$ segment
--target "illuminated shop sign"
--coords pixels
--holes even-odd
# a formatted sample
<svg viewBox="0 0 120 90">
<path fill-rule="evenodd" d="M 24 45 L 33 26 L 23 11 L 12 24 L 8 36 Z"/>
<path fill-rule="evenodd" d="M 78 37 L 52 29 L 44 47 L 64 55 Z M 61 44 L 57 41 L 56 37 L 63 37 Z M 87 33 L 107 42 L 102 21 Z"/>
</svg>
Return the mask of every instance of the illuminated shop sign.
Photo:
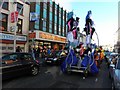
<svg viewBox="0 0 120 90">
<path fill-rule="evenodd" d="M 0 40 L 14 40 L 14 35 L 8 34 L 6 34 L 0 33 Z M 16 40 L 21 41 L 26 41 L 26 39 L 27 41 L 26 36 L 16 36 Z"/>
<path fill-rule="evenodd" d="M 35 38 L 36 37 L 36 33 L 34 32 L 30 33 L 29 34 L 29 38 Z"/>
<path fill-rule="evenodd" d="M 64 38 L 53 35 L 46 33 L 40 32 L 39 35 L 40 38 L 50 40 L 58 41 L 62 42 L 66 42 L 66 38 Z"/>
</svg>

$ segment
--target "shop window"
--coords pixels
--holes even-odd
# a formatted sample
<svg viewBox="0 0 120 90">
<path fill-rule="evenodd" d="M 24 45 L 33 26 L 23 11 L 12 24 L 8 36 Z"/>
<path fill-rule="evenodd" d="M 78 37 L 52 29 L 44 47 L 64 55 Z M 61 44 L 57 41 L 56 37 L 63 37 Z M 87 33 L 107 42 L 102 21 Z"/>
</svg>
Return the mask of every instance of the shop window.
<svg viewBox="0 0 120 90">
<path fill-rule="evenodd" d="M 9 7 L 8 3 L 9 4 L 8 2 L 4 2 L 2 6 L 2 9 L 4 9 L 8 10 L 8 5 Z M 3 2 L 0 2 L 0 7 L 2 3 Z"/>
<path fill-rule="evenodd" d="M 23 16 L 23 5 L 19 3 L 17 3 L 17 10 L 21 16 L 22 14 Z"/>
<path fill-rule="evenodd" d="M 0 30 L 3 31 L 7 31 L 8 18 L 8 15 L 6 14 L 0 13 Z"/>
<path fill-rule="evenodd" d="M 23 20 L 19 18 L 18 19 L 17 25 L 18 27 L 17 33 L 22 34 L 22 24 Z"/>
</svg>

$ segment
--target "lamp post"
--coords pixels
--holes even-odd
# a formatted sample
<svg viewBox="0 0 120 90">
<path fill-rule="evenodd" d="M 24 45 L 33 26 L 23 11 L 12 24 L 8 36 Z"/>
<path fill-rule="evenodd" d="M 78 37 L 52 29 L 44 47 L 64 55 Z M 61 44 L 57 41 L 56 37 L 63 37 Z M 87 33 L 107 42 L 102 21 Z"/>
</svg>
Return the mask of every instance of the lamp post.
<svg viewBox="0 0 120 90">
<path fill-rule="evenodd" d="M 14 52 L 16 52 L 16 32 L 18 28 L 17 27 L 17 19 L 15 13 L 15 12 L 14 13 L 14 18 L 15 24 L 14 37 Z M 15 5 L 15 6 L 14 10 L 15 8 L 14 12 L 15 10 L 16 12 L 16 3 L 14 3 Z M 18 14 L 19 16 L 19 11 Z"/>
<path fill-rule="evenodd" d="M 15 2 L 12 3 L 16 5 L 15 6 L 14 10 L 15 8 L 14 12 L 15 10 L 14 15 L 15 26 L 14 35 L 14 52 L 16 52 L 16 40 L 17 36 L 16 38 L 16 32 L 18 28 L 17 24 L 18 18 L 18 16 L 17 17 L 16 19 L 16 14 L 15 13 L 17 10 L 17 5 L 16 7 L 17 3 Z M 29 5 L 30 3 L 28 0 L 25 0 L 24 4 L 25 3 Z M 18 13 L 18 15 L 19 15 L 23 9 L 23 5 L 22 7 Z"/>
</svg>

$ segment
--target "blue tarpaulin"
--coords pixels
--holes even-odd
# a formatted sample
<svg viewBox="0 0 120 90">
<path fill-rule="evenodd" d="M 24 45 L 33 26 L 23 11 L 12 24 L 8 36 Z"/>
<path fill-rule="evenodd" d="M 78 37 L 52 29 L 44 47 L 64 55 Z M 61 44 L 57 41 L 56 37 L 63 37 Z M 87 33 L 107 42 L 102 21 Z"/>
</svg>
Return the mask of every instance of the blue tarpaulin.
<svg viewBox="0 0 120 90">
<path fill-rule="evenodd" d="M 67 63 L 69 65 L 71 64 L 71 67 L 72 65 L 77 65 L 78 62 L 78 58 L 76 57 L 74 50 L 71 49 L 66 59 L 65 59 L 65 61 L 61 64 L 61 70 L 62 70 L 62 72 L 65 72 L 67 67 L 66 67 L 67 66 Z M 83 59 L 81 64 L 82 67 L 87 67 L 88 64 L 89 64 L 90 61 L 90 65 L 92 66 L 90 67 L 91 68 L 90 71 L 92 74 L 95 74 L 99 72 L 99 71 L 96 65 L 95 62 L 92 61 L 95 60 L 92 57 L 91 58 L 89 56 L 86 56 Z M 92 56 L 92 55 L 91 55 Z"/>
<path fill-rule="evenodd" d="M 71 63 L 71 67 L 73 65 L 77 65 L 78 59 L 75 54 L 74 50 L 71 49 L 67 57 L 66 56 L 66 60 L 61 64 L 61 69 L 64 73 L 66 71 L 66 67 L 67 63 L 69 66 Z"/>
</svg>

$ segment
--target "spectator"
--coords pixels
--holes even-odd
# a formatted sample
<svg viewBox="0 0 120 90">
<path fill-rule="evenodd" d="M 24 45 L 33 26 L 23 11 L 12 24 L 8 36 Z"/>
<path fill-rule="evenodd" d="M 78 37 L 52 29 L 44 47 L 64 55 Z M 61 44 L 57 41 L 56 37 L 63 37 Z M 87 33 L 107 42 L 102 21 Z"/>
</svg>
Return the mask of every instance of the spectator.
<svg viewBox="0 0 120 90">
<path fill-rule="evenodd" d="M 37 58 L 39 58 L 40 54 L 40 46 L 38 46 L 37 50 L 37 54 L 36 52 L 37 55 Z"/>
<path fill-rule="evenodd" d="M 20 46 L 19 46 L 16 48 L 16 52 L 22 52 L 22 50 Z"/>
<path fill-rule="evenodd" d="M 48 47 L 47 53 L 49 56 L 51 52 L 50 47 L 49 49 Z"/>
</svg>

